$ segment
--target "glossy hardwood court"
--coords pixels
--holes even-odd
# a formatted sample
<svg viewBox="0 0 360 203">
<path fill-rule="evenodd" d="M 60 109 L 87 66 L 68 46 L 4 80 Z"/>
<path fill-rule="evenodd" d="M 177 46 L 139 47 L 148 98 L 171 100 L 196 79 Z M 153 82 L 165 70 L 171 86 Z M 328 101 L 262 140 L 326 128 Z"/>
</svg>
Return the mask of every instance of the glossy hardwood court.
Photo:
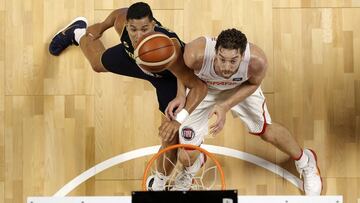
<svg viewBox="0 0 360 203">
<path fill-rule="evenodd" d="M 22 203 L 29 196 L 50 196 L 75 177 L 94 165 L 119 154 L 140 148 L 160 144 L 157 132 L 161 117 L 157 105 L 154 89 L 146 82 L 109 73 L 94 73 L 78 47 L 71 47 L 58 57 L 51 56 L 48 52 L 49 42 L 56 32 L 77 16 L 85 16 L 91 24 L 102 21 L 114 8 L 127 7 L 136 1 L 126 0 L 0 0 L 0 203 Z M 186 43 L 202 35 L 216 36 L 223 29 L 235 27 L 243 31 L 251 42 L 262 48 L 267 55 L 270 66 L 262 86 L 267 98 L 267 104 L 273 120 L 285 125 L 302 145 L 316 150 L 324 182 L 324 195 L 343 195 L 345 203 L 356 203 L 360 193 L 360 0 L 148 0 L 157 19 L 180 36 Z M 219 157 L 224 169 L 229 188 L 234 188 L 244 195 L 300 195 L 300 191 L 281 177 L 248 162 L 227 157 Z M 106 170 L 77 187 L 70 195 L 129 195 L 131 191 L 140 189 L 142 173 L 149 156 L 129 161 Z M 207 139 L 206 143 L 235 149 L 253 154 L 275 163 L 298 176 L 293 162 L 281 152 L 257 137 L 248 134 L 243 124 L 229 113 L 225 129 L 215 138 Z M 109 29 L 101 39 L 107 48 L 120 42 L 114 29 Z"/>
</svg>

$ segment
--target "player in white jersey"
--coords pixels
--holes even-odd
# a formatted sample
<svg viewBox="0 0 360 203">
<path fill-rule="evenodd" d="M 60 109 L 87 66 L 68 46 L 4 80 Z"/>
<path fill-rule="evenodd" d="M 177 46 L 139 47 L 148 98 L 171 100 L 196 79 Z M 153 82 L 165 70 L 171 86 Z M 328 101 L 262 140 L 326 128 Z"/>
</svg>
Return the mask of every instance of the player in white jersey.
<svg viewBox="0 0 360 203">
<path fill-rule="evenodd" d="M 180 128 L 179 135 L 179 143 L 201 145 L 204 139 L 204 136 L 208 134 L 208 119 L 214 115 L 217 116 L 216 122 L 210 126 L 210 134 L 217 134 L 222 130 L 225 123 L 226 113 L 230 110 L 245 123 L 250 133 L 257 135 L 265 141 L 270 143 L 293 158 L 297 169 L 304 180 L 304 190 L 306 195 L 320 195 L 322 188 L 322 182 L 317 164 L 316 155 L 312 150 L 306 149 L 302 149 L 287 129 L 279 124 L 272 122 L 265 102 L 265 98 L 261 90 L 260 85 L 264 78 L 268 64 L 265 54 L 260 48 L 253 44 L 248 42 L 245 35 L 237 29 L 229 29 L 222 32 L 217 39 L 205 37 L 201 37 L 185 45 L 184 60 L 189 68 L 194 70 L 195 74 L 201 79 L 207 83 L 209 89 L 206 97 L 184 122 Z M 199 170 L 204 159 L 203 155 L 195 151 L 180 150 L 179 153 L 179 160 L 186 166 L 184 171 L 178 179 L 178 188 L 186 190 L 191 183 L 193 175 Z M 172 111 L 179 105 L 170 103 L 166 112 L 169 117 L 176 118 Z M 190 155 L 192 163 L 187 163 Z"/>
</svg>

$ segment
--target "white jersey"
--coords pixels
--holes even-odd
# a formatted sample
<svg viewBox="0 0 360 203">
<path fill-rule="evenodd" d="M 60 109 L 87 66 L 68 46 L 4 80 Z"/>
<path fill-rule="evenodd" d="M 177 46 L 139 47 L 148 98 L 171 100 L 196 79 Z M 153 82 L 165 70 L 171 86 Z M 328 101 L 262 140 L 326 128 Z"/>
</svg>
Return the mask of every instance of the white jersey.
<svg viewBox="0 0 360 203">
<path fill-rule="evenodd" d="M 237 92 L 236 87 L 248 80 L 247 76 L 250 57 L 250 45 L 247 43 L 243 58 L 236 73 L 228 79 L 222 78 L 216 74 L 214 68 L 215 48 L 216 40 L 206 37 L 206 44 L 202 68 L 196 75 L 208 84 L 209 90 L 206 96 L 196 108 L 182 124 L 179 129 L 179 142 L 182 144 L 190 144 L 200 146 L 204 141 L 205 136 L 208 134 L 208 125 L 209 119 L 208 117 L 212 111 L 214 106 L 225 101 Z M 260 87 L 255 92 L 231 108 L 233 115 L 240 118 L 246 125 L 250 133 L 261 136 L 265 132 L 267 124 L 271 124 L 271 118 L 266 105 L 264 96 Z"/>
<path fill-rule="evenodd" d="M 248 66 L 250 59 L 250 48 L 249 43 L 247 43 L 243 59 L 240 64 L 237 72 L 229 78 L 227 79 L 217 75 L 214 69 L 215 49 L 216 39 L 208 37 L 204 37 L 206 38 L 206 45 L 204 53 L 204 57 L 202 66 L 201 70 L 197 73 L 195 73 L 200 79 L 207 83 L 209 89 L 216 90 L 225 90 L 232 89 L 240 85 L 247 80 Z"/>
</svg>

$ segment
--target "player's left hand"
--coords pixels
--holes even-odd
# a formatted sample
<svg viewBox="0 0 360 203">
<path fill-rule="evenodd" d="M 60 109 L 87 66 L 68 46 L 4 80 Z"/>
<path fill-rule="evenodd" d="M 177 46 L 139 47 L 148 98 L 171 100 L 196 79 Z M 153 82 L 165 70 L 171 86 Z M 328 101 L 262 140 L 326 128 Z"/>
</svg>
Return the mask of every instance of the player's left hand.
<svg viewBox="0 0 360 203">
<path fill-rule="evenodd" d="M 186 100 L 186 97 L 180 96 L 178 96 L 172 100 L 168 105 L 165 111 L 165 113 L 166 117 L 172 120 L 175 120 L 176 116 L 176 114 L 182 110 L 184 108 Z M 177 109 L 176 110 L 176 111 L 173 110 Z"/>
<path fill-rule="evenodd" d="M 215 104 L 209 115 L 209 119 L 214 115 L 218 116 L 217 117 L 216 121 L 210 127 L 210 135 L 214 136 L 220 132 L 223 128 L 226 120 L 226 113 L 227 111 L 225 107 L 219 104 Z"/>
<path fill-rule="evenodd" d="M 159 128 L 159 136 L 164 140 L 162 141 L 168 142 L 172 141 L 175 137 L 176 136 L 179 129 L 181 125 L 178 121 L 174 120 L 165 120 L 167 121 L 163 121 L 163 122 Z"/>
</svg>

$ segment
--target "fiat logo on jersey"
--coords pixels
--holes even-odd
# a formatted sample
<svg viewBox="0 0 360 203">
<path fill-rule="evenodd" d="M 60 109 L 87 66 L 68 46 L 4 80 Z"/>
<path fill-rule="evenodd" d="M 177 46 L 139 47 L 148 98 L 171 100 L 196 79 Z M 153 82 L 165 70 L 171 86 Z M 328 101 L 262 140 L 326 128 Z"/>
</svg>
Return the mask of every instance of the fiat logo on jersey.
<svg viewBox="0 0 360 203">
<path fill-rule="evenodd" d="M 193 129 L 189 127 L 184 127 L 182 130 L 181 134 L 184 139 L 189 141 L 193 139 L 195 135 L 195 133 Z"/>
</svg>

